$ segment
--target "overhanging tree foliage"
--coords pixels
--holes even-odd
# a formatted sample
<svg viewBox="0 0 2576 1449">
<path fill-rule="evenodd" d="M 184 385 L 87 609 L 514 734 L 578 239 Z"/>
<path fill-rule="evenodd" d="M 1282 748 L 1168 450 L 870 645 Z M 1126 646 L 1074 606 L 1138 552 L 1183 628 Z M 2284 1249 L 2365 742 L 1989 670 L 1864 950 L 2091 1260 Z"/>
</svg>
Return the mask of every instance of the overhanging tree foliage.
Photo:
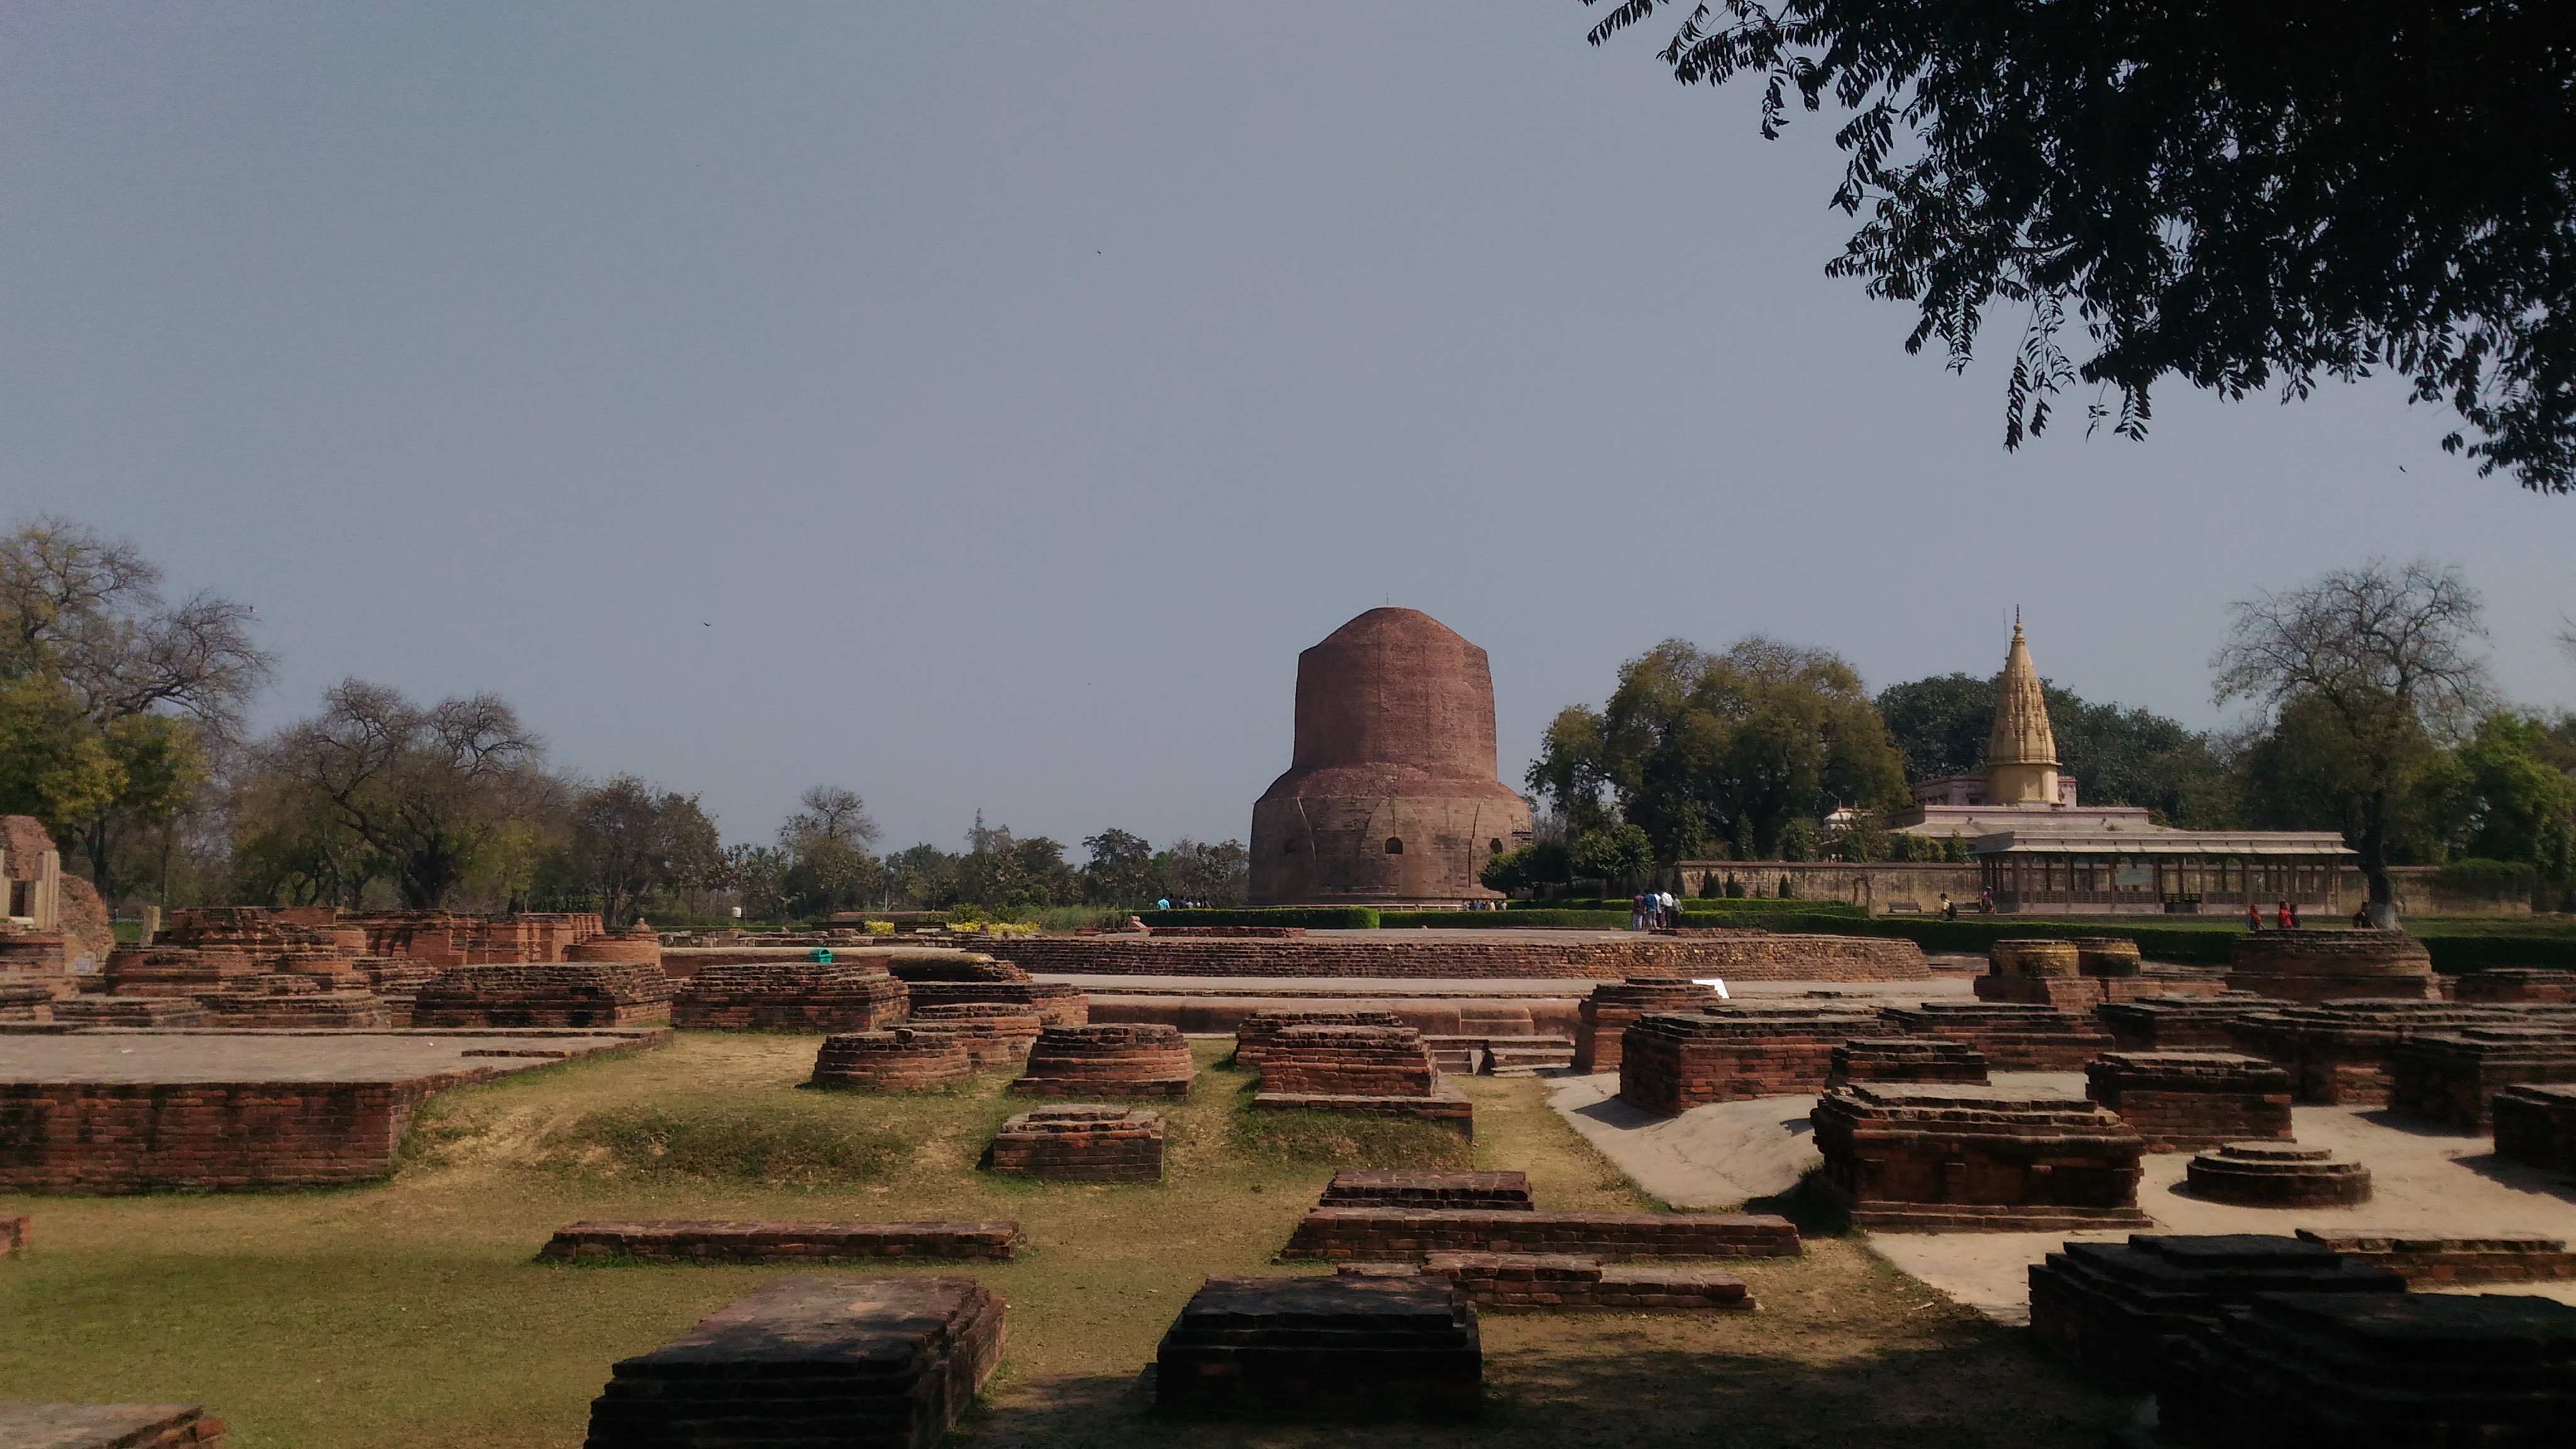
<svg viewBox="0 0 2576 1449">
<path fill-rule="evenodd" d="M 2468 425 L 2443 441 L 2541 492 L 2576 491 L 2576 30 L 2557 0 L 1775 0 L 1722 0 L 1693 7 L 1659 55 L 1685 84 L 1761 77 L 1764 135 L 1777 135 L 1793 90 L 1805 109 L 1849 112 L 1835 139 L 1849 158 L 1834 204 L 1868 217 L 1827 272 L 1865 280 L 1869 294 L 1918 304 L 1909 352 L 1935 338 L 1964 367 L 1990 307 L 2026 314 L 2007 394 L 2006 446 L 2046 429 L 2057 394 L 2079 381 L 2103 390 L 2089 414 L 2134 437 L 2147 427 L 2152 385 L 2170 374 L 2233 399 L 2277 386 L 2285 397 L 2384 368 L 2410 378 L 2417 400 L 2448 403 Z M 1664 9 L 1671 0 L 1620 0 L 1589 32 L 1594 45 Z"/>
</svg>

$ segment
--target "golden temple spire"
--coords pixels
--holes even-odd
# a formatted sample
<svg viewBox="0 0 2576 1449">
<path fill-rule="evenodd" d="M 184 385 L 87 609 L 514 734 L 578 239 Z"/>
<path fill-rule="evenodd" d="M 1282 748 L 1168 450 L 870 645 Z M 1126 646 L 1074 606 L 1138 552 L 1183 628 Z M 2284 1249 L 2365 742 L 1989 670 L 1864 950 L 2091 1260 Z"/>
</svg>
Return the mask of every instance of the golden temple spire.
<svg viewBox="0 0 2576 1449">
<path fill-rule="evenodd" d="M 2041 682 L 2029 653 L 2016 607 L 2013 633 L 2004 669 L 1997 682 L 1996 709 L 1985 758 L 1986 799 L 1989 804 L 2056 804 L 2059 797 L 2056 750 Z"/>
</svg>

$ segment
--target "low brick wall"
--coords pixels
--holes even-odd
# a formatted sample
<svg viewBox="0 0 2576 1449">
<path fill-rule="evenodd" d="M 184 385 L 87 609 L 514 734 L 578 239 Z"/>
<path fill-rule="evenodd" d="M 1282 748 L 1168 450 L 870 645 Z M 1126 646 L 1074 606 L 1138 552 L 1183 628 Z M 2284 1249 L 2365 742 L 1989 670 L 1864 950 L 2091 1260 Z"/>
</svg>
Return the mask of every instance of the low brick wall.
<svg viewBox="0 0 2576 1449">
<path fill-rule="evenodd" d="M 2156 1152 L 2199 1149 L 2231 1142 L 2292 1139 L 2292 1081 L 2287 1070 L 2259 1058 L 2220 1052 L 2108 1052 L 2086 1065 L 2087 1097 L 2114 1112 Z"/>
<path fill-rule="evenodd" d="M 2497 1092 L 2512 1086 L 2576 1083 L 2576 1034 L 2546 1026 L 2478 1027 L 2419 1035 L 2399 1045 L 2392 1061 L 2389 1104 L 2392 1109 L 2466 1133 L 2486 1133 L 2493 1127 L 2492 1104 Z"/>
<path fill-rule="evenodd" d="M 657 1350 L 619 1361 L 590 1413 L 585 1449 L 669 1449 L 675 1445 L 748 1444 L 795 1445 L 864 1444 L 892 1449 L 933 1449 L 998 1364 L 1004 1333 L 1005 1305 L 969 1277 L 822 1275 L 783 1277 L 726 1306 Z"/>
<path fill-rule="evenodd" d="M 462 1076 L 405 1082 L 0 1083 L 0 1191 L 125 1193 L 166 1189 L 245 1189 L 342 1184 L 385 1176 L 409 1116 L 434 1090 L 473 1078 Z"/>
<path fill-rule="evenodd" d="M 1701 1014 L 1649 1014 L 1624 1030 L 1619 1098 L 1644 1110 L 1670 1116 L 1710 1103 L 1820 1091 L 1829 1072 L 1832 1048 L 1855 1037 L 1878 1034 L 1878 1018 L 1866 1009 L 1818 1006 L 1723 1006 Z"/>
<path fill-rule="evenodd" d="M 1232 1064 L 1258 1069 L 1272 1038 L 1290 1026 L 1345 1026 L 1400 1027 L 1406 1025 L 1395 1013 L 1378 1009 L 1323 1007 L 1314 1009 L 1266 1008 L 1247 1013 L 1235 1026 L 1236 1048 Z"/>
<path fill-rule="evenodd" d="M 1369 1423 L 1405 1418 L 1471 1420 L 1481 1409 L 1482 1359 L 1476 1312 L 1452 1283 L 1423 1277 L 1218 1276 L 1207 1279 L 1180 1312 L 1157 1346 L 1155 1405 L 1165 1415 L 1243 1418 L 1266 1428 L 1283 1420 L 1322 1418 Z"/>
<path fill-rule="evenodd" d="M 1006 1002 L 948 1002 L 914 1007 L 910 1020 L 913 1027 L 955 1035 L 977 1070 L 1014 1065 L 1025 1059 L 1044 1025 L 1036 1011 Z"/>
<path fill-rule="evenodd" d="M 2438 1000 L 2430 953 L 2420 941 L 2403 931 L 2348 931 L 2294 930 L 2251 932 L 2235 938 L 2231 944 L 2232 965 L 2226 981 L 2229 988 L 2305 1003 L 2353 998 Z"/>
<path fill-rule="evenodd" d="M 1422 1268 L 1423 1274 L 1450 1279 L 1480 1310 L 1507 1312 L 1586 1310 L 1751 1310 L 1756 1306 L 1743 1280 L 1713 1269 L 1631 1265 L 1605 1266 L 1595 1257 L 1542 1253 L 1432 1253 Z"/>
<path fill-rule="evenodd" d="M 1117 1107 L 1079 1105 L 1040 1108 L 1008 1118 L 991 1143 L 986 1165 L 996 1173 L 1052 1180 L 1119 1182 L 1153 1182 L 1161 1179 L 1165 1133 L 1163 1119 L 1155 1112 Z"/>
<path fill-rule="evenodd" d="M 1516 1171 L 1468 1171 L 1450 1172 L 1409 1169 L 1345 1169 L 1337 1173 L 1320 1196 L 1319 1207 L 1393 1207 L 1440 1210 L 1529 1211 L 1534 1207 L 1527 1175 Z"/>
<path fill-rule="evenodd" d="M 1476 930 L 1386 931 L 1384 940 L 1350 936 L 1273 939 L 1176 939 L 1125 935 L 1029 937 L 989 942 L 987 950 L 1032 972 L 1077 975 L 1475 979 L 1624 978 L 1635 976 L 1718 976 L 1749 980 L 1875 981 L 1929 979 L 1929 968 L 1914 942 L 1893 938 L 1730 931 L 1687 935 L 1632 934 L 1613 938 L 1570 934 L 1560 942 L 1515 932 L 1509 940 Z"/>
<path fill-rule="evenodd" d="M 2276 999 L 2242 994 L 2226 993 L 2212 996 L 2161 995 L 2104 1004 L 2093 1009 L 2093 1017 L 2109 1032 L 2117 1049 L 2131 1051 L 2236 1050 L 2229 1023 L 2243 1016 L 2289 1005 Z"/>
<path fill-rule="evenodd" d="M 1356 1115 L 1393 1117 L 1428 1122 L 1451 1130 L 1473 1142 L 1473 1104 L 1462 1088 L 1444 1078 L 1429 1093 L 1402 1095 L 1303 1093 L 1268 1090 L 1257 1091 L 1248 1104 L 1254 1110 L 1311 1111 Z"/>
<path fill-rule="evenodd" d="M 2464 1003 L 2513 1003 L 2518 1002 L 2563 1003 L 2576 1002 L 2576 971 L 2544 968 L 2493 968 L 2463 974 L 2453 982 L 2454 999 Z"/>
<path fill-rule="evenodd" d="M 2043 1231 L 2152 1225 L 2135 1201 L 2144 1142 L 2113 1114 L 2092 1102 L 1996 1087 L 1861 1085 L 1828 1091 L 1811 1113 L 1816 1146 L 1824 1158 L 1823 1184 L 1861 1226 L 1895 1230 Z"/>
<path fill-rule="evenodd" d="M 1855 1081 L 1937 1083 L 1983 1085 L 1989 1081 L 1988 1065 L 1982 1053 L 1960 1043 L 1938 1038 L 1877 1037 L 1853 1039 L 1831 1048 L 1826 1087 L 1838 1087 Z"/>
<path fill-rule="evenodd" d="M 1796 1229 L 1786 1218 L 1771 1215 L 1544 1212 L 1499 1210 L 1438 1210 L 1320 1206 L 1309 1211 L 1280 1255 L 1282 1259 L 1362 1262 L 1419 1261 L 1434 1252 L 1569 1254 L 1597 1258 L 1698 1259 L 1798 1256 L 1802 1249 Z"/>
<path fill-rule="evenodd" d="M 761 961 L 701 966 L 672 994 L 672 1024 L 685 1029 L 709 1029 L 843 1032 L 885 1030 L 906 1023 L 910 998 L 904 984 L 886 971 L 882 956 L 827 964 L 804 961 Z"/>
<path fill-rule="evenodd" d="M 2261 1292 L 2403 1294 L 2405 1282 L 2388 1271 L 2341 1259 L 2327 1248 L 2283 1236 L 2139 1234 L 2124 1242 L 2068 1242 L 2029 1269 L 2031 1329 L 2037 1343 L 2099 1385 L 2133 1392 L 2153 1386 L 2167 1340 L 2194 1331 L 2226 1306 L 2243 1304 Z"/>
<path fill-rule="evenodd" d="M 935 1005 L 973 1003 L 1012 1005 L 1036 1013 L 1045 1026 L 1080 1026 L 1090 1023 L 1087 994 L 1067 983 L 988 981 L 952 982 L 924 981 L 907 983 L 913 1005 L 916 1009 Z"/>
<path fill-rule="evenodd" d="M 2311 1104 L 2378 1107 L 2389 1105 L 2397 1051 L 2404 1042 L 2416 1036 L 2474 1026 L 2512 1025 L 2521 1020 L 2512 1008 L 2494 1005 L 2466 1006 L 2434 1001 L 2394 1000 L 2357 1000 L 2295 1005 L 2265 1012 L 2250 1012 L 2231 1021 L 2227 1027 L 2237 1049 L 2282 1064 L 2293 1072 L 2297 1101 Z"/>
<path fill-rule="evenodd" d="M 468 966 L 446 971 L 419 990 L 413 1002 L 412 1022 L 415 1027 L 607 1027 L 667 1025 L 671 1014 L 671 987 L 657 966 L 632 961 Z"/>
<path fill-rule="evenodd" d="M 1429 1096 L 1437 1076 L 1419 1033 L 1408 1027 L 1372 1025 L 1321 1025 L 1300 1022 L 1270 1035 L 1259 1056 L 1260 1089 L 1269 1092 L 1374 1096 Z"/>
<path fill-rule="evenodd" d="M 2110 1035 L 2089 1017 L 2039 1006 L 1927 1002 L 1917 1008 L 1885 1008 L 1881 1024 L 1905 1035 L 1937 1037 L 1970 1046 L 1986 1055 L 1991 1071 L 2075 1071 L 2111 1045 Z"/>
<path fill-rule="evenodd" d="M 1623 1032 L 1646 1014 L 1702 1011 L 1719 1004 L 1715 989 L 1683 977 L 1640 977 L 1597 986 L 1580 1005 L 1572 1069 L 1581 1074 L 1617 1072 L 1623 1059 Z"/>
<path fill-rule="evenodd" d="M 2506 1160 L 2561 1173 L 2576 1174 L 2576 1085 L 2511 1086 L 2498 1092 L 2490 1104 L 2496 1154 Z"/>
<path fill-rule="evenodd" d="M 618 1261 L 669 1262 L 780 1263 L 892 1259 L 1002 1261 L 1013 1258 L 1024 1237 L 1017 1222 L 811 1222 L 654 1220 L 650 1221 L 582 1221 L 558 1230 L 539 1252 L 540 1260 L 563 1262 Z"/>
<path fill-rule="evenodd" d="M 2347 1260 L 2380 1266 L 2403 1277 L 2411 1289 L 2495 1283 L 2576 1280 L 2576 1253 L 2570 1253 L 2564 1240 L 2540 1235 L 2503 1234 L 2480 1237 L 2447 1237 L 2396 1230 L 2368 1229 L 2315 1230 L 2298 1228 L 2297 1238 L 2327 1247 Z"/>
</svg>

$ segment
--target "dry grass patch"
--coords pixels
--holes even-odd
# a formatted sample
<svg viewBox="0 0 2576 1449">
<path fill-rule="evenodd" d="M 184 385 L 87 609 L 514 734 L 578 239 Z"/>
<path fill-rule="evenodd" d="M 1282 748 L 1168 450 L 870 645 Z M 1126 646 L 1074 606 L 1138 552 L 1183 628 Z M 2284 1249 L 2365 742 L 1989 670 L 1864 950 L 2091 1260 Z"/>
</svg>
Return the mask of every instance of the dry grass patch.
<svg viewBox="0 0 2576 1449">
<path fill-rule="evenodd" d="M 34 1214 L 37 1246 L 0 1268 L 0 1398 L 205 1401 L 234 1425 L 233 1449 L 575 1446 L 611 1361 L 649 1348 L 785 1269 L 642 1266 L 580 1271 L 533 1261 L 552 1229 L 579 1218 L 1018 1219 L 1031 1244 L 1020 1261 L 971 1269 L 1011 1305 L 1006 1361 L 959 1440 L 966 1444 L 1416 1445 L 1968 1443 L 2089 1449 L 2122 1406 L 2069 1385 L 2012 1335 L 1974 1320 L 1846 1242 L 1819 1242 L 1806 1259 L 1748 1265 L 1761 1313 L 1703 1318 L 1627 1315 L 1486 1320 L 1493 1414 L 1466 1430 L 1169 1426 L 1151 1417 L 1137 1379 L 1178 1307 L 1206 1274 L 1302 1271 L 1269 1262 L 1337 1165 L 1244 1125 L 1247 1073 L 1214 1067 L 1220 1043 L 1199 1048 L 1206 1070 L 1187 1101 L 1150 1104 L 1167 1118 L 1167 1181 L 1159 1185 L 1054 1184 L 996 1177 L 973 1166 L 1000 1120 L 1025 1106 L 993 1072 L 948 1092 L 894 1097 L 801 1089 L 820 1038 L 684 1032 L 671 1048 L 621 1059 L 581 1061 L 441 1096 L 424 1109 L 393 1180 L 357 1189 L 248 1196 L 0 1197 L 0 1211 Z M 1528 1171 L 1545 1207 L 1650 1206 L 1544 1105 L 1540 1081 L 1476 1079 L 1474 1165 Z M 1407 1166 L 1404 1142 L 1368 1127 L 1369 1149 Z"/>
</svg>

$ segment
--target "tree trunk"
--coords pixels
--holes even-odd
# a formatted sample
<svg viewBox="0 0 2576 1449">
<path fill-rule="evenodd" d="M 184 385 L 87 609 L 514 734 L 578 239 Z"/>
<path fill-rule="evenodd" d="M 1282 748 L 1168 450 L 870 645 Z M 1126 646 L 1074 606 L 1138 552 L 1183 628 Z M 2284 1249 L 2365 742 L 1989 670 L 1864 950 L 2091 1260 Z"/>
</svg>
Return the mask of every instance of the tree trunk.
<svg viewBox="0 0 2576 1449">
<path fill-rule="evenodd" d="M 2392 883 L 2389 874 L 2386 819 L 2388 800 L 2385 790 L 2370 794 L 2364 805 L 2364 825 L 2358 844 L 2367 887 L 2366 918 L 2371 929 L 2394 930 L 2398 928 Z"/>
</svg>

